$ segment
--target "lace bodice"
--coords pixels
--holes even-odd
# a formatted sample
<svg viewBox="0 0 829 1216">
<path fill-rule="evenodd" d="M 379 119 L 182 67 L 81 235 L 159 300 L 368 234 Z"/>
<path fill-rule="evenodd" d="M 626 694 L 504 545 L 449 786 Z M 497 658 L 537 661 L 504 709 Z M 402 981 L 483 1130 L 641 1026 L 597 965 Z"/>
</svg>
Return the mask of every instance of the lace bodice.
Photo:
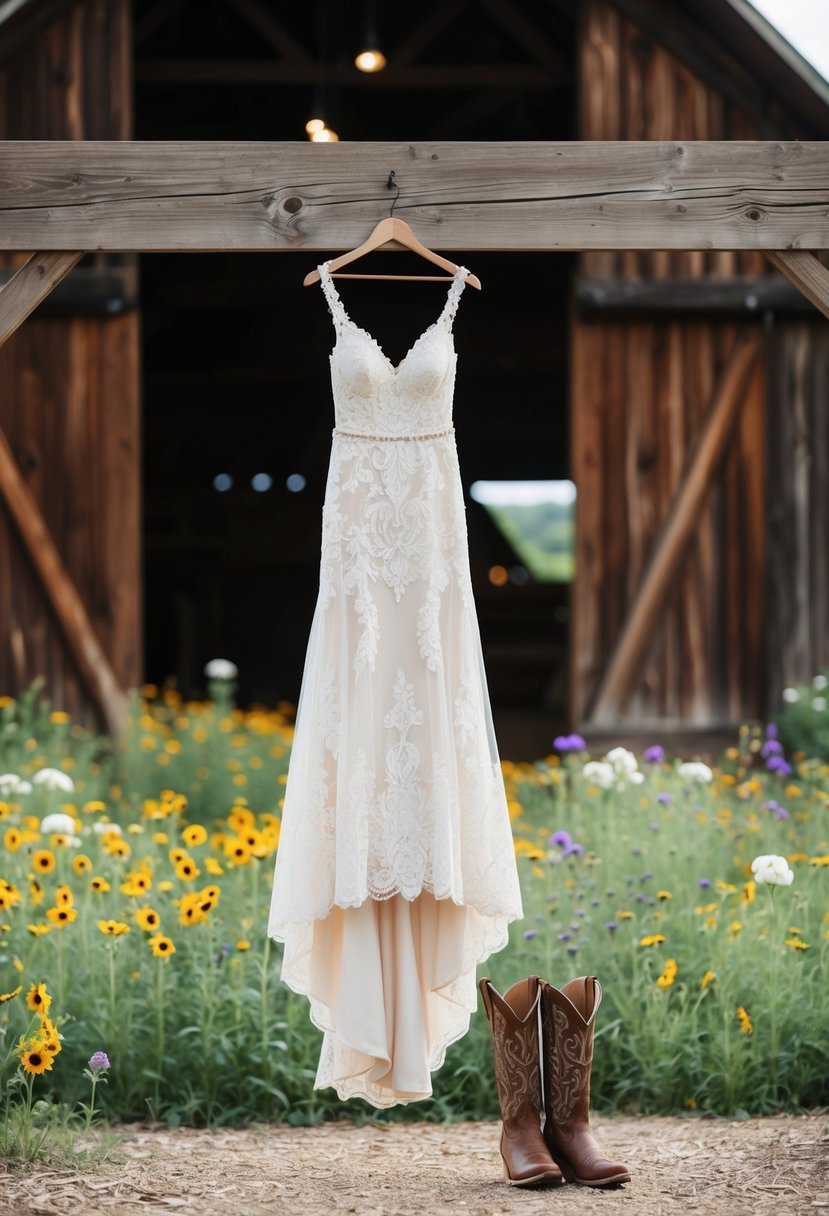
<svg viewBox="0 0 829 1216">
<path fill-rule="evenodd" d="M 393 365 L 374 338 L 350 319 L 335 287 L 326 261 L 317 267 L 336 330 L 336 340 L 330 358 L 336 428 L 360 435 L 423 436 L 451 427 L 456 360 L 452 334 L 452 324 L 468 272 L 462 265 L 453 278 L 442 313 L 416 340 L 398 366 Z"/>
</svg>

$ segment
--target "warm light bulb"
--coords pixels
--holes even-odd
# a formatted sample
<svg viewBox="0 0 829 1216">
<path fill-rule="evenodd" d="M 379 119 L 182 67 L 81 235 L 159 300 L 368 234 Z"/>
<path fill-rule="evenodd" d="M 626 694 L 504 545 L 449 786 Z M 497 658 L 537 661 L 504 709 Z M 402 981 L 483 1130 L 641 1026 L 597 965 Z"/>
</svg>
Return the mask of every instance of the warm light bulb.
<svg viewBox="0 0 829 1216">
<path fill-rule="evenodd" d="M 312 142 L 337 142 L 340 138 L 333 130 L 327 127 L 323 127 L 322 129 L 311 134 L 311 138 Z"/>
<path fill-rule="evenodd" d="M 378 49 L 366 49 L 359 53 L 355 59 L 355 66 L 361 71 L 368 73 L 372 73 L 382 70 L 386 65 L 386 59 L 382 52 Z"/>
<path fill-rule="evenodd" d="M 322 118 L 314 117 L 307 120 L 305 127 L 306 131 L 309 135 L 313 135 L 316 132 L 323 130 L 325 126 L 325 122 Z"/>
</svg>

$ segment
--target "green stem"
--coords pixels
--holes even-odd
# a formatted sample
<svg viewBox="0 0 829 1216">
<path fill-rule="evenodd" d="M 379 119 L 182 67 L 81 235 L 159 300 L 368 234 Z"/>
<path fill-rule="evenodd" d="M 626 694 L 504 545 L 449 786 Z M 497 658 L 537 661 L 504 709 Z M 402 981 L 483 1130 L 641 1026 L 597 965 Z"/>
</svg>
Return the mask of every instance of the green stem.
<svg viewBox="0 0 829 1216">
<path fill-rule="evenodd" d="M 771 901 L 771 919 L 772 953 L 770 981 L 771 989 L 770 1016 L 770 1073 L 772 1099 L 777 1102 L 778 1092 L 779 1037 L 778 998 L 779 986 L 778 982 L 780 950 L 782 946 L 778 939 L 778 918 L 776 901 L 774 897 L 775 887 L 769 883 L 769 890 Z"/>
<path fill-rule="evenodd" d="M 267 1099 L 266 1118 L 270 1114 L 271 1106 L 271 1085 L 272 1081 L 271 1054 L 268 1048 L 268 995 L 269 961 L 271 938 L 266 933 L 262 961 L 260 1000 L 261 1028 L 261 1063 L 267 1085 Z"/>
<path fill-rule="evenodd" d="M 164 968 L 165 958 L 157 958 L 156 987 L 157 1042 L 157 1053 L 156 1074 L 154 1091 L 155 1117 L 159 1119 L 160 1078 L 163 1073 L 164 1047 L 164 991 L 165 987 L 163 966 Z"/>
</svg>

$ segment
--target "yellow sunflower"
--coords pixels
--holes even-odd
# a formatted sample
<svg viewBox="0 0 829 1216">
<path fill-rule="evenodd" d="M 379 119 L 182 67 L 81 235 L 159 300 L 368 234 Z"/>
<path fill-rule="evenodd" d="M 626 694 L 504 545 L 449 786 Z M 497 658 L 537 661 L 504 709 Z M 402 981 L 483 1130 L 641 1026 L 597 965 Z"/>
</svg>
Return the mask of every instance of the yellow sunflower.
<svg viewBox="0 0 829 1216">
<path fill-rule="evenodd" d="M 53 924 L 59 927 L 62 927 L 77 920 L 78 911 L 75 907 L 69 906 L 54 906 L 46 910 L 46 915 Z"/>
<path fill-rule="evenodd" d="M 192 846 L 197 846 L 203 844 L 207 839 L 207 830 L 200 824 L 191 824 L 182 831 L 181 835 L 186 844 Z"/>
<path fill-rule="evenodd" d="M 140 928 L 147 930 L 158 930 L 160 923 L 160 918 L 158 912 L 148 906 L 136 910 L 135 914 L 135 919 Z"/>
<path fill-rule="evenodd" d="M 47 1015 L 52 1001 L 52 996 L 48 993 L 45 981 L 38 984 L 32 984 L 26 997 L 26 1001 L 28 1008 L 35 1012 L 39 1013 L 42 1017 Z"/>
<path fill-rule="evenodd" d="M 52 871 L 56 864 L 55 854 L 49 850 L 43 849 L 35 852 L 32 857 L 32 864 L 34 869 L 41 873 L 47 873 Z"/>
<path fill-rule="evenodd" d="M 10 1000 L 17 996 L 22 991 L 22 985 L 18 985 L 15 989 L 7 993 L 0 993 L 0 1003 Z"/>
<path fill-rule="evenodd" d="M 175 952 L 175 946 L 170 938 L 160 933 L 152 936 L 149 940 L 154 957 L 163 957 L 171 955 Z"/>
<path fill-rule="evenodd" d="M 130 931 L 130 926 L 123 922 L 112 920 L 100 919 L 96 922 L 98 927 L 105 935 L 116 936 L 124 935 Z"/>
<path fill-rule="evenodd" d="M 38 1045 L 34 1045 L 22 1052 L 20 1062 L 25 1072 L 34 1075 L 39 1075 L 53 1068 L 53 1056 Z"/>
</svg>

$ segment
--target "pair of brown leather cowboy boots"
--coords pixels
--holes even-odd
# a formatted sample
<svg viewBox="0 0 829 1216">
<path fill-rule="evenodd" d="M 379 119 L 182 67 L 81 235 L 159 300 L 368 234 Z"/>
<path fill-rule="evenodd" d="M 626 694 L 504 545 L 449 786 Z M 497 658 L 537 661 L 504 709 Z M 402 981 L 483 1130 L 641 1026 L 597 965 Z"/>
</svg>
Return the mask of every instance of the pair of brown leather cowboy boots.
<svg viewBox="0 0 829 1216">
<path fill-rule="evenodd" d="M 558 989 L 534 974 L 498 994 L 487 977 L 478 980 L 492 1034 L 496 1085 L 502 1120 L 500 1146 L 506 1181 L 514 1185 L 561 1185 L 565 1180 L 588 1186 L 602 1186 L 631 1180 L 627 1166 L 606 1158 L 590 1129 L 588 1111 L 595 1016 L 603 994 L 597 978 L 590 976 L 578 977 Z"/>
</svg>

